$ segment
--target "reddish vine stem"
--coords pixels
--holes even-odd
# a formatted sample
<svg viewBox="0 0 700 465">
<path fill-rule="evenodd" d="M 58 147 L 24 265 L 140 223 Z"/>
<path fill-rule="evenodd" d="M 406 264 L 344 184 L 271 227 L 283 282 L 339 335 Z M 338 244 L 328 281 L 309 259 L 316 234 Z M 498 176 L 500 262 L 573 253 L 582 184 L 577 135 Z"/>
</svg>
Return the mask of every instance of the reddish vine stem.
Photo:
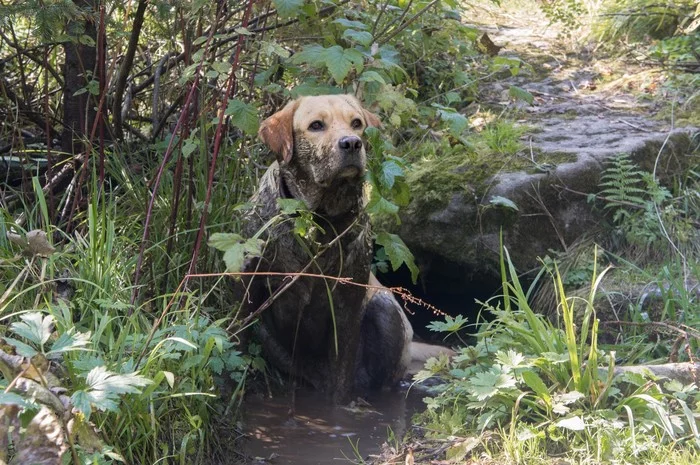
<svg viewBox="0 0 700 465">
<path fill-rule="evenodd" d="M 241 52 L 245 41 L 245 37 L 242 33 L 238 38 L 237 48 L 234 56 L 228 82 L 227 89 L 222 100 L 221 107 L 219 112 L 212 157 L 210 165 L 206 195 L 196 239 L 188 272 L 188 274 L 193 273 L 195 269 L 198 256 L 204 234 L 207 217 L 208 208 L 210 204 L 215 172 L 216 164 L 220 150 L 224 127 L 224 119 L 225 113 L 228 103 L 236 84 L 236 72 L 238 68 Z M 243 28 L 247 27 L 253 5 L 256 0 L 249 0 L 241 22 Z"/>
<path fill-rule="evenodd" d="M 174 147 L 174 142 L 176 138 L 172 136 L 167 147 L 153 184 L 151 197 L 148 204 L 143 232 L 135 271 L 133 288 L 130 301 L 133 306 L 138 296 L 139 284 L 144 257 L 149 234 L 151 220 L 157 192 L 163 173 L 172 154 Z M 203 54 L 194 77 L 190 90 L 183 106 L 183 110 L 179 117 L 173 130 L 173 135 L 178 132 L 189 114 L 190 104 L 193 100 L 195 94 L 200 80 L 200 76 L 205 58 Z M 208 47 L 212 40 L 217 27 L 212 27 L 205 46 Z M 218 15 L 215 19 L 215 25 L 218 25 L 219 19 Z M 129 310 L 129 315 L 133 312 L 133 308 Z"/>
</svg>

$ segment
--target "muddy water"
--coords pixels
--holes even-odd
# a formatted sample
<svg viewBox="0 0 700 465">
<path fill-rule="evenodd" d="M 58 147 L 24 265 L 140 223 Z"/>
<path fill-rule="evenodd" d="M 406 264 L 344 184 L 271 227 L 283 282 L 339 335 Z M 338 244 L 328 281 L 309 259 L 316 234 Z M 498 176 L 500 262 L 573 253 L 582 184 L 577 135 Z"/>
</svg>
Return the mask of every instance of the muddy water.
<svg viewBox="0 0 700 465">
<path fill-rule="evenodd" d="M 364 458 L 379 451 L 381 446 L 387 439 L 388 427 L 400 439 L 410 424 L 411 416 L 425 407 L 422 401 L 424 394 L 404 391 L 379 393 L 369 399 L 370 407 L 331 407 L 319 393 L 298 389 L 294 403 L 291 396 L 271 398 L 253 397 L 246 399 L 244 406 L 245 451 L 249 456 L 257 458 L 256 463 L 307 465 L 320 465 L 349 463 L 357 458 L 353 449 L 353 444 L 357 445 L 360 455 Z"/>
</svg>

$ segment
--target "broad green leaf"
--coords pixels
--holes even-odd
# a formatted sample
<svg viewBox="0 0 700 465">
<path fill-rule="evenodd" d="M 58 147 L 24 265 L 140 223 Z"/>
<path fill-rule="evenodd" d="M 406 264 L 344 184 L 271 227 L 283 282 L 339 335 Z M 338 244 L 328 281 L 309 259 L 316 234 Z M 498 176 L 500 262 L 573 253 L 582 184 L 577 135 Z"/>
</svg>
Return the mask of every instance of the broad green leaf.
<svg viewBox="0 0 700 465">
<path fill-rule="evenodd" d="M 509 91 L 510 96 L 517 100 L 521 100 L 526 102 L 531 105 L 534 103 L 534 98 L 532 94 L 526 90 L 520 87 L 514 86 L 510 86 Z"/>
<path fill-rule="evenodd" d="M 118 400 L 120 395 L 131 393 L 139 393 L 141 388 L 151 383 L 152 381 L 135 373 L 122 375 L 108 371 L 106 367 L 100 366 L 92 369 L 88 374 L 86 380 L 86 389 L 75 391 L 71 398 L 74 406 L 79 410 L 88 418 L 93 408 L 100 410 L 117 410 L 118 406 Z"/>
<path fill-rule="evenodd" d="M 445 322 L 438 321 L 434 321 L 427 325 L 427 328 L 432 331 L 439 332 L 456 332 L 462 329 L 469 321 L 461 315 L 457 315 L 456 317 L 452 317 L 448 315 L 445 315 Z"/>
<path fill-rule="evenodd" d="M 304 47 L 301 51 L 295 53 L 292 57 L 292 63 L 299 64 L 304 63 L 316 68 L 320 68 L 326 66 L 326 50 L 323 46 L 316 44 Z"/>
<path fill-rule="evenodd" d="M 18 340 L 6 336 L 2 338 L 6 343 L 14 347 L 17 354 L 24 357 L 32 357 L 40 353 L 33 347 Z"/>
<path fill-rule="evenodd" d="M 268 41 L 260 41 L 261 49 L 266 55 L 270 56 L 274 55 L 278 56 L 282 58 L 287 58 L 291 55 L 290 51 L 286 49 L 282 46 L 276 42 Z"/>
<path fill-rule="evenodd" d="M 562 394 L 558 394 L 554 395 L 552 411 L 557 414 L 562 415 L 568 414 L 570 410 L 568 406 L 569 405 L 581 399 L 586 398 L 583 394 L 577 391 L 573 391 Z"/>
<path fill-rule="evenodd" d="M 253 136 L 257 134 L 259 123 L 257 108 L 251 104 L 247 104 L 238 99 L 233 99 L 229 101 L 225 114 L 231 117 L 232 124 L 244 131 L 247 134 Z"/>
<path fill-rule="evenodd" d="M 585 424 L 583 420 L 580 416 L 576 416 L 568 418 L 564 418 L 554 423 L 554 425 L 558 427 L 563 428 L 574 431 L 581 431 L 585 429 Z"/>
<path fill-rule="evenodd" d="M 353 65 L 353 61 L 341 46 L 336 45 L 325 50 L 323 56 L 328 70 L 335 81 L 339 84 L 343 82 L 351 70 Z"/>
<path fill-rule="evenodd" d="M 515 211 L 519 210 L 516 204 L 511 200 L 507 198 L 500 196 L 492 196 L 489 202 L 490 204 L 503 207 Z"/>
<path fill-rule="evenodd" d="M 254 238 L 248 239 L 243 239 L 240 235 L 233 233 L 214 233 L 210 238 L 208 244 L 217 249 L 224 252 L 224 261 L 228 272 L 238 272 L 242 270 L 246 258 L 256 256 L 260 256 L 262 247 L 264 240 Z"/>
<path fill-rule="evenodd" d="M 493 58 L 492 63 L 494 68 L 508 68 L 512 76 L 516 76 L 519 72 L 522 62 L 520 59 L 501 56 L 497 56 Z"/>
<path fill-rule="evenodd" d="M 383 162 L 381 166 L 381 170 L 378 177 L 381 185 L 386 188 L 390 189 L 394 186 L 395 178 L 399 177 L 404 175 L 403 169 L 393 160 L 388 160 Z"/>
<path fill-rule="evenodd" d="M 501 391 L 510 389 L 515 387 L 516 383 L 515 378 L 510 375 L 502 373 L 497 370 L 491 370 L 493 371 L 478 373 L 471 378 L 469 383 L 470 387 L 470 392 L 475 396 L 477 400 L 482 401 L 490 398 L 497 394 Z"/>
<path fill-rule="evenodd" d="M 415 263 L 413 255 L 401 238 L 397 235 L 384 232 L 380 232 L 377 236 L 375 240 L 377 244 L 383 246 L 387 256 L 392 265 L 392 269 L 396 271 L 404 263 L 410 270 L 413 283 L 416 283 L 419 270 Z"/>
<path fill-rule="evenodd" d="M 437 113 L 441 120 L 447 124 L 451 133 L 455 136 L 459 136 L 468 126 L 468 119 L 463 115 L 451 108 L 436 104 L 432 105 L 437 108 Z"/>
<path fill-rule="evenodd" d="M 370 200 L 367 205 L 366 209 L 369 214 L 374 215 L 384 215 L 382 214 L 396 215 L 399 210 L 399 206 L 393 203 L 381 195 L 376 189 L 372 189 L 370 196 Z"/>
<path fill-rule="evenodd" d="M 508 349 L 507 351 L 499 350 L 496 354 L 496 360 L 508 371 L 518 368 L 526 368 L 532 365 L 524 355 L 512 349 Z"/>
<path fill-rule="evenodd" d="M 551 408 L 552 402 L 551 396 L 545 384 L 539 376 L 533 371 L 524 371 L 522 374 L 523 380 L 528 387 L 533 390 L 538 397 L 544 401 L 548 408 Z"/>
<path fill-rule="evenodd" d="M 343 18 L 338 18 L 333 21 L 333 23 L 339 24 L 347 28 L 351 28 L 364 30 L 368 29 L 368 26 L 363 23 L 359 21 L 347 20 L 349 19 Z"/>
<path fill-rule="evenodd" d="M 199 139 L 193 139 L 189 138 L 184 141 L 181 151 L 183 156 L 186 160 L 195 150 L 197 150 L 199 146 Z"/>
<path fill-rule="evenodd" d="M 31 312 L 20 316 L 21 322 L 15 322 L 10 325 L 10 330 L 17 335 L 26 339 L 30 342 L 37 345 L 42 346 L 47 342 L 52 333 L 54 318 L 50 314 L 45 317 L 39 312 Z"/>
<path fill-rule="evenodd" d="M 296 16 L 300 12 L 301 8 L 304 4 L 304 0 L 273 0 L 274 5 L 280 17 L 285 18 Z"/>
<path fill-rule="evenodd" d="M 47 354 L 47 356 L 60 354 L 67 351 L 78 349 L 87 345 L 90 343 L 90 332 L 85 333 L 77 332 L 72 327 L 70 330 L 61 334 L 53 344 L 50 351 Z"/>
<path fill-rule="evenodd" d="M 373 41 L 373 37 L 371 33 L 367 31 L 360 31 L 352 29 L 346 29 L 343 34 L 343 38 L 347 39 L 353 42 L 358 43 L 365 46 L 369 46 Z"/>
<path fill-rule="evenodd" d="M 281 212 L 287 215 L 292 215 L 300 211 L 304 211 L 308 210 L 307 206 L 303 200 L 291 198 L 287 199 L 279 198 L 281 199 L 277 199 L 277 203 L 280 208 Z"/>
<path fill-rule="evenodd" d="M 217 62 L 219 61 L 211 63 L 211 68 L 217 72 L 224 75 L 228 75 L 232 67 L 231 63 L 225 62 Z"/>
<path fill-rule="evenodd" d="M 11 392 L 7 392 L 7 393 L 0 391 L 0 405 L 13 405 L 21 408 L 25 408 L 34 409 L 39 407 L 32 399 L 25 398 L 18 394 Z"/>
<path fill-rule="evenodd" d="M 367 70 L 362 73 L 358 80 L 362 82 L 377 82 L 383 85 L 387 83 L 385 80 L 377 71 Z"/>
</svg>

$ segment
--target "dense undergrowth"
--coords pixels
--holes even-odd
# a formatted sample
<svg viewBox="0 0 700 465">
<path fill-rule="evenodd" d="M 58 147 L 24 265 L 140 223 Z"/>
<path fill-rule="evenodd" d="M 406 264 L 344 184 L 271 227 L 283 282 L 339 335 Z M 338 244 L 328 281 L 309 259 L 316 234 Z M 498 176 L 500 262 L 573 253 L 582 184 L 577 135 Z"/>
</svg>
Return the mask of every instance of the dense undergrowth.
<svg viewBox="0 0 700 465">
<path fill-rule="evenodd" d="M 24 2 L 0 6 L 3 120 L 0 124 L 4 167 L 0 222 L 0 311 L 2 432 L 0 461 L 36 461 L 39 453 L 63 457 L 64 463 L 208 463 L 236 458 L 234 420 L 251 374 L 271 379 L 254 343 L 242 348 L 238 338 L 248 321 L 240 320 L 230 278 L 219 273 L 239 262 L 244 251 L 235 237 L 241 212 L 269 158 L 255 138 L 260 119 L 298 95 L 352 91 L 383 117 L 385 134 L 368 134 L 372 148 L 368 181 L 372 188 L 368 211 L 392 223 L 409 200 L 401 148 L 427 137 L 448 137 L 467 145 L 467 119 L 460 111 L 477 97 L 481 77 L 514 63 L 495 61 L 476 50 L 477 30 L 461 22 L 462 6 L 451 2 L 385 2 L 364 5 L 278 0 L 268 4 L 140 2 Z M 413 263 L 398 237 L 377 227 L 378 268 Z M 49 438 L 36 433 L 41 424 L 55 433 Z"/>
<path fill-rule="evenodd" d="M 206 242 L 213 233 L 237 233 L 240 215 L 268 159 L 255 138 L 259 120 L 290 98 L 306 94 L 352 91 L 383 117 L 384 135 L 368 133 L 372 147 L 369 210 L 377 222 L 378 269 L 413 264 L 398 238 L 382 228 L 394 222 L 412 194 L 443 196 L 438 183 L 422 187 L 423 172 L 454 174 L 455 164 L 475 164 L 522 150 L 518 139 L 525 129 L 509 121 L 508 112 L 491 118 L 483 128 L 470 127 L 466 106 L 478 101 L 482 82 L 519 72 L 521 60 L 483 54 L 477 44 L 480 33 L 462 18 L 479 11 L 455 2 L 308 2 L 277 0 L 271 3 L 135 2 L 58 1 L 0 4 L 0 116 L 0 153 L 6 170 L 0 196 L 0 386 L 1 432 L 11 424 L 10 444 L 0 438 L 0 462 L 21 463 L 22 449 L 63 455 L 63 463 L 211 463 L 236 456 L 234 419 L 252 373 L 267 381 L 272 380 L 255 344 L 241 348 L 239 339 L 243 326 L 225 269 L 240 258 L 239 248 Z M 501 451 L 521 458 L 528 450 L 561 451 L 569 440 L 584 454 L 616 458 L 622 451 L 651 454 L 650 441 L 685 444 L 698 439 L 691 420 L 696 390 L 634 375 L 618 381 L 596 371 L 615 358 L 595 345 L 594 292 L 581 301 L 557 286 L 558 302 L 578 301 L 589 322 L 589 336 L 578 333 L 569 319 L 567 332 L 528 312 L 528 299 L 510 266 L 503 265 L 509 291 L 502 308 L 489 304 L 497 319 L 483 330 L 476 348 L 465 348 L 456 360 L 442 394 L 432 400 L 425 421 L 441 424 L 445 434 L 463 434 L 495 426 L 505 439 Z M 636 267 L 636 276 L 658 284 L 665 320 L 692 327 L 698 316 L 695 294 L 669 292 L 669 282 L 697 279 L 696 250 L 683 244 L 697 244 L 697 171 L 668 191 L 658 185 L 653 198 L 621 198 L 611 204 L 620 234 L 640 249 L 673 239 L 664 264 Z M 688 331 L 687 350 L 653 342 L 653 334 L 632 326 L 625 334 L 629 358 L 643 361 L 695 354 L 697 339 Z M 56 431 L 53 442 L 35 434 L 31 421 L 42 418 Z M 682 218 L 661 234 L 650 224 L 678 216 Z M 86 59 L 75 69 L 62 64 L 75 51 Z M 595 258 L 579 271 L 589 282 L 596 273 Z M 615 200 L 624 190 L 610 185 L 600 195 Z M 520 451 L 507 451 L 515 436 L 524 434 Z M 531 99 L 522 89 L 511 88 L 512 99 Z M 633 321 L 646 322 L 640 302 Z M 611 439 L 604 426 L 625 432 Z M 463 181 L 457 174 L 444 188 L 449 189 Z M 486 356 L 501 349 L 496 364 Z M 683 105 L 698 99 L 689 91 Z M 644 190 L 654 182 L 640 177 Z M 445 362 L 432 371 L 445 374 Z M 566 380 L 577 372 L 574 386 Z"/>
<path fill-rule="evenodd" d="M 543 258 L 540 273 L 525 286 L 504 247 L 501 259 L 502 294 L 482 304 L 483 321 L 470 328 L 461 316 L 432 323 L 430 330 L 450 334 L 473 333 L 477 343 L 460 348 L 454 359 L 432 359 L 416 377 L 417 383 L 437 376 L 443 381 L 425 401 L 428 408 L 419 420 L 430 438 L 447 438 L 452 444 L 446 453 L 448 463 L 459 463 L 471 456 L 476 463 L 557 463 L 564 456 L 568 463 L 696 463 L 700 452 L 698 421 L 700 394 L 697 385 L 697 360 L 700 355 L 700 231 L 696 219 L 700 213 L 700 175 L 693 166 L 662 185 L 655 172 L 644 171 L 625 154 L 611 160 L 591 201 L 610 214 L 607 234 L 601 248 L 591 236 L 566 252 Z M 674 371 L 657 371 L 656 365 L 674 361 Z"/>
</svg>

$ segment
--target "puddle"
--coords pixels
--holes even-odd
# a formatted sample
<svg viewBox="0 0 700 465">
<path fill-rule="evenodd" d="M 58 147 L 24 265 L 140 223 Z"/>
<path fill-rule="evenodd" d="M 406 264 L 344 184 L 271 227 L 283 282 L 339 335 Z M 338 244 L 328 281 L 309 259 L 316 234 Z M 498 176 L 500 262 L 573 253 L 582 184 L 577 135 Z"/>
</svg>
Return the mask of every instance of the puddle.
<svg viewBox="0 0 700 465">
<path fill-rule="evenodd" d="M 368 400 L 372 406 L 353 408 L 330 406 L 321 394 L 307 390 L 297 390 L 293 416 L 291 415 L 292 396 L 279 396 L 272 399 L 253 395 L 244 402 L 244 429 L 246 437 L 243 448 L 248 456 L 258 458 L 251 463 L 322 465 L 350 463 L 358 461 L 352 445 L 355 444 L 362 458 L 378 452 L 382 444 L 387 440 L 389 427 L 397 438 L 401 438 L 411 424 L 410 420 L 413 414 L 424 409 L 422 399 L 426 394 L 414 390 L 407 395 L 406 391 L 378 393 Z"/>
</svg>

